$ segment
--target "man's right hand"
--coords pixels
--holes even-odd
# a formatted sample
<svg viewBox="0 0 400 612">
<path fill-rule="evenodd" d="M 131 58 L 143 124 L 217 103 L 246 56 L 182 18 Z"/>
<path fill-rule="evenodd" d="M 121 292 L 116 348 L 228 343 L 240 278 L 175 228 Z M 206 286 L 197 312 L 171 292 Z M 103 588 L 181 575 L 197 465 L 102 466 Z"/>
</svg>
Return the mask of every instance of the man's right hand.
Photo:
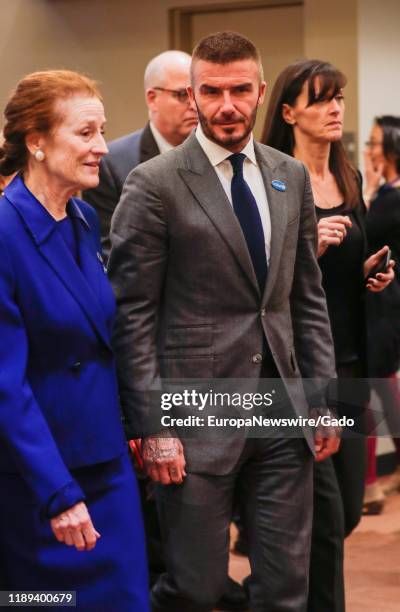
<svg viewBox="0 0 400 612">
<path fill-rule="evenodd" d="M 185 468 L 185 461 L 182 443 L 178 438 L 166 437 L 150 436 L 142 440 L 142 454 L 144 465 L 148 475 L 153 481 L 160 482 L 165 485 L 172 484 L 181 484 L 186 475 Z"/>
</svg>

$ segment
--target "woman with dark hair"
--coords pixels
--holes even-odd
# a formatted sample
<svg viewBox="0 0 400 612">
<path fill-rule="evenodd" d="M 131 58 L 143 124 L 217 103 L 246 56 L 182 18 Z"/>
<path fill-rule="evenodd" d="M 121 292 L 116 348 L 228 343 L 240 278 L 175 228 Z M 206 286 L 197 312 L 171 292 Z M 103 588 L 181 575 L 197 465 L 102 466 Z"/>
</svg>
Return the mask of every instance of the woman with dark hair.
<svg viewBox="0 0 400 612">
<path fill-rule="evenodd" d="M 58 591 L 75 591 L 77 610 L 144 612 L 149 610 L 144 537 L 136 481 L 131 467 L 121 423 L 114 358 L 110 343 L 116 303 L 102 263 L 98 218 L 90 206 L 74 196 L 80 190 L 98 186 L 100 160 L 107 151 L 103 133 L 105 121 L 103 104 L 96 83 L 81 74 L 63 70 L 51 70 L 29 74 L 18 83 L 5 108 L 4 142 L 0 150 L 0 175 L 17 175 L 5 188 L 0 207 L 0 494 L 0 567 L 5 576 L 1 587 L 10 591 L 50 591 L 50 604 L 69 604 L 71 595 L 64 599 Z"/>
<path fill-rule="evenodd" d="M 318 255 L 332 328 L 338 377 L 351 380 L 350 391 L 339 389 L 349 398 L 339 405 L 346 415 L 357 418 L 357 432 L 363 427 L 363 407 L 368 398 L 368 391 L 360 380 L 355 391 L 354 380 L 366 374 L 366 363 L 364 301 L 365 288 L 372 292 L 382 291 L 393 279 L 392 261 L 387 272 L 372 276 L 368 274 L 388 251 L 387 245 L 367 259 L 364 220 L 365 209 L 361 195 L 359 175 L 347 159 L 341 139 L 343 128 L 345 76 L 331 64 L 317 60 L 304 60 L 288 66 L 279 76 L 273 88 L 267 114 L 262 141 L 302 161 L 309 171 L 318 221 Z M 361 515 L 364 486 L 366 446 L 364 436 L 353 433 L 343 437 L 338 453 L 326 461 L 315 464 L 315 504 L 310 574 L 310 589 L 308 610 L 314 612 L 336 612 L 344 610 L 343 547 L 344 537 L 354 529 Z"/>
<path fill-rule="evenodd" d="M 395 445 L 397 460 L 397 469 L 381 488 L 376 479 L 375 438 L 368 439 L 368 466 L 364 504 L 364 513 L 372 514 L 381 512 L 384 504 L 384 495 L 400 491 L 400 398 L 399 383 L 396 373 L 400 365 L 400 117 L 387 115 L 375 118 L 364 155 L 366 184 L 365 199 L 369 206 L 366 222 L 368 240 L 371 251 L 388 243 L 395 261 L 395 280 L 384 293 L 369 295 L 367 301 L 369 361 L 369 373 L 371 378 L 375 379 L 374 388 L 382 401 L 385 417 Z"/>
</svg>

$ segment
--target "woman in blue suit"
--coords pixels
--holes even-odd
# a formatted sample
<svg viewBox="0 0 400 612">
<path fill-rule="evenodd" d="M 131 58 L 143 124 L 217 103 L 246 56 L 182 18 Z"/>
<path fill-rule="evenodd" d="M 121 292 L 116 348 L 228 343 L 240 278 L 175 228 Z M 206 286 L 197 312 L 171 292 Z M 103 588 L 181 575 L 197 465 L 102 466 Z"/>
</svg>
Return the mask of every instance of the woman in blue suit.
<svg viewBox="0 0 400 612">
<path fill-rule="evenodd" d="M 71 71 L 49 71 L 34 73 L 21 80 L 5 108 L 4 144 L 0 149 L 0 175 L 18 174 L 6 188 L 0 204 L 0 566 L 4 568 L 7 590 L 76 590 L 77 609 L 148 612 L 148 588 L 143 532 L 136 483 L 127 453 L 120 417 L 113 355 L 110 344 L 115 305 L 102 261 L 97 217 L 90 206 L 73 196 L 79 190 L 97 187 L 100 158 L 107 152 L 103 134 L 105 118 L 101 98 L 94 81 Z"/>
</svg>

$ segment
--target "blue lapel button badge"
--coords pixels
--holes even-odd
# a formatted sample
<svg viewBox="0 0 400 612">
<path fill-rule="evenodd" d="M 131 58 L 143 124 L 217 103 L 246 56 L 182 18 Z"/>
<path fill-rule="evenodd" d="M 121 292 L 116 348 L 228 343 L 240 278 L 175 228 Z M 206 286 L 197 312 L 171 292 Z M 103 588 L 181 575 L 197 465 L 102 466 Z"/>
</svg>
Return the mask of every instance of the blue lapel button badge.
<svg viewBox="0 0 400 612">
<path fill-rule="evenodd" d="M 278 180 L 273 180 L 271 183 L 272 187 L 277 190 L 282 192 L 286 191 L 286 183 L 282 181 Z"/>
</svg>

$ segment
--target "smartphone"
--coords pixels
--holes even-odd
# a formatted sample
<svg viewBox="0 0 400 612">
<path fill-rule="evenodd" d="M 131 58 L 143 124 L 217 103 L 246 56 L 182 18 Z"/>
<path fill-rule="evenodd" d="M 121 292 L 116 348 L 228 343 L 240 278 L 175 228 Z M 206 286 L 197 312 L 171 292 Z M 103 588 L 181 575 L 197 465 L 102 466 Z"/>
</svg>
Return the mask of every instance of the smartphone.
<svg viewBox="0 0 400 612">
<path fill-rule="evenodd" d="M 379 273 L 383 273 L 387 271 L 390 262 L 391 256 L 391 252 L 390 248 L 387 252 L 380 260 L 372 269 L 368 274 L 368 278 L 374 277 L 375 276 Z"/>
</svg>

